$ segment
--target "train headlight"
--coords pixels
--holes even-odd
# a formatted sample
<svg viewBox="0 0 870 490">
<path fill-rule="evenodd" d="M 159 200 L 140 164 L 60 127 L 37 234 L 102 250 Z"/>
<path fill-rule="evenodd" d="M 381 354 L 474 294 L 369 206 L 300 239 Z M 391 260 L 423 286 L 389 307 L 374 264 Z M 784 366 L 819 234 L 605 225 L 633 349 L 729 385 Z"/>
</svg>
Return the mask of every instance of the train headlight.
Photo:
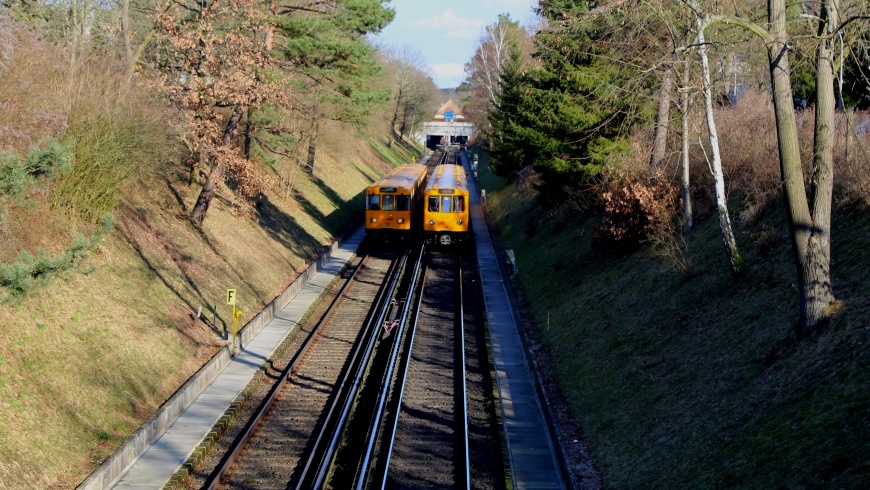
<svg viewBox="0 0 870 490">
<path fill-rule="evenodd" d="M 460 225 L 461 225 L 463 221 L 464 220 L 460 219 L 458 221 L 457 219 L 457 224 Z"/>
<path fill-rule="evenodd" d="M 429 221 L 430 226 L 431 225 L 434 225 L 435 224 L 435 220 L 433 219 Z"/>
<path fill-rule="evenodd" d="M 398 224 L 402 224 L 404 223 L 404 219 L 402 218 L 398 218 L 397 221 Z"/>
<path fill-rule="evenodd" d="M 377 223 L 377 218 L 371 218 L 371 223 Z"/>
</svg>

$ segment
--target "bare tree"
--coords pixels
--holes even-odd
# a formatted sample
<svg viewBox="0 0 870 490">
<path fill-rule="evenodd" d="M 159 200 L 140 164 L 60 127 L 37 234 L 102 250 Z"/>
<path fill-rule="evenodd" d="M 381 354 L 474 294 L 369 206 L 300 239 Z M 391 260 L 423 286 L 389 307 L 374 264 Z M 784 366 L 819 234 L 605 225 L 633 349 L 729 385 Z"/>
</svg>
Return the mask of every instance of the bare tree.
<svg viewBox="0 0 870 490">
<path fill-rule="evenodd" d="M 420 74 L 428 76 L 425 60 L 421 52 L 408 46 L 397 48 L 383 48 L 382 52 L 385 63 L 392 74 L 392 96 L 394 104 L 393 114 L 391 120 L 388 146 L 391 146 L 397 133 L 397 126 L 400 116 L 407 117 L 408 113 L 407 105 L 420 95 L 419 86 Z M 399 131 L 400 136 L 404 131 Z"/>
<path fill-rule="evenodd" d="M 705 113 L 712 156 L 711 169 L 714 179 L 715 192 L 721 233 L 726 255 L 733 274 L 741 274 L 745 268 L 745 263 L 739 253 L 732 227 L 727 205 L 727 197 L 724 180 L 718 134 L 713 113 L 712 88 L 708 58 L 706 48 L 706 41 L 704 31 L 704 17 L 698 6 L 697 0 L 690 0 L 690 5 L 695 13 L 697 30 L 696 43 L 701 63 L 702 87 Z"/>
<path fill-rule="evenodd" d="M 761 38 L 766 47 L 772 84 L 779 152 L 780 167 L 794 260 L 797 271 L 800 302 L 799 318 L 795 330 L 799 337 L 812 333 L 833 310 L 834 298 L 831 282 L 830 263 L 830 249 L 833 167 L 831 146 L 833 139 L 833 116 L 835 104 L 833 87 L 834 45 L 837 33 L 846 25 L 857 20 L 870 18 L 865 14 L 852 16 L 841 22 L 841 0 L 819 0 L 817 13 L 801 16 L 817 24 L 816 51 L 816 112 L 810 182 L 805 181 L 799 146 L 799 139 L 793 99 L 789 54 L 791 49 L 787 22 L 789 18 L 785 0 L 768 0 L 768 28 L 741 17 L 724 15 L 707 15 L 699 25 L 701 31 L 714 24 L 738 25 Z"/>
<path fill-rule="evenodd" d="M 691 94 L 689 84 L 689 72 L 688 61 L 683 71 L 682 87 L 680 87 L 681 139 L 681 192 L 683 208 L 683 233 L 689 233 L 693 227 L 693 217 L 690 182 L 689 149 L 689 118 L 691 103 Z"/>
<path fill-rule="evenodd" d="M 667 149 L 667 138 L 669 129 L 671 100 L 673 96 L 674 78 L 674 55 L 670 54 L 666 59 L 662 67 L 661 85 L 660 89 L 655 127 L 654 144 L 650 162 L 652 167 L 658 167 L 663 161 L 666 155 Z M 673 52 L 674 46 L 674 42 L 672 37 L 668 37 L 668 50 Z"/>
<path fill-rule="evenodd" d="M 506 64 L 511 56 L 512 51 L 528 54 L 532 48 L 529 36 L 523 28 L 507 14 L 500 14 L 498 20 L 495 24 L 487 26 L 479 38 L 477 47 L 471 61 L 466 64 L 467 83 L 471 92 L 472 103 L 468 115 L 479 124 L 488 124 L 488 116 L 495 105 L 499 94 L 501 90 L 502 76 Z"/>
</svg>

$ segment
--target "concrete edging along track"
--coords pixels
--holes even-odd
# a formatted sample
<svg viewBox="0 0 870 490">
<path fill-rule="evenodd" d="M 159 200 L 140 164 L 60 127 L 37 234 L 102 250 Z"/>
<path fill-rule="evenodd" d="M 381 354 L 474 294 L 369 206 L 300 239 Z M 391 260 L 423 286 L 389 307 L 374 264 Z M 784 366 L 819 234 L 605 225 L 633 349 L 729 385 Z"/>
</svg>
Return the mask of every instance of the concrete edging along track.
<svg viewBox="0 0 870 490">
<path fill-rule="evenodd" d="M 163 404 L 154 416 L 141 426 L 137 431 L 78 486 L 80 490 L 100 490 L 110 488 L 118 484 L 130 469 L 173 425 L 191 405 L 215 380 L 232 361 L 228 347 L 224 347 Z M 346 242 L 350 242 L 355 249 L 361 240 L 362 228 L 355 224 L 351 233 L 332 243 L 326 251 L 306 268 L 292 283 L 256 316 L 243 327 L 239 333 L 240 345 L 243 351 L 257 336 L 298 294 L 307 283 L 318 273 L 325 269 L 328 262 Z M 182 461 L 176 466 L 181 466 L 189 455 L 174 455 Z M 251 368 L 250 377 L 259 369 L 259 365 Z M 174 468 L 169 473 L 167 480 L 173 475 Z"/>
</svg>

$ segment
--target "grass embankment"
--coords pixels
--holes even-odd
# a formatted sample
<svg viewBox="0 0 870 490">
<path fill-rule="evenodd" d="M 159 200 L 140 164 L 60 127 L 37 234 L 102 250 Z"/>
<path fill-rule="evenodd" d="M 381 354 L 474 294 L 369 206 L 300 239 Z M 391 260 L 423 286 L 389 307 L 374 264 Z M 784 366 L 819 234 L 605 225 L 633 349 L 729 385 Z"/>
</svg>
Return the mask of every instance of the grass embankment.
<svg viewBox="0 0 870 490">
<path fill-rule="evenodd" d="M 570 212 L 546 213 L 534 204 L 534 198 L 482 169 L 481 178 L 503 247 L 515 250 L 519 266 L 518 282 L 530 304 L 541 341 L 549 351 L 560 384 L 607 488 L 863 488 L 870 479 L 870 367 L 870 214 L 862 205 L 840 206 L 834 210 L 832 249 L 834 290 L 843 307 L 820 333 L 798 342 L 792 332 L 798 310 L 795 274 L 781 203 L 769 207 L 752 227 L 740 229 L 739 244 L 748 264 L 746 275 L 736 280 L 729 276 L 715 216 L 703 217 L 687 239 L 696 275 L 686 280 L 647 247 L 625 256 L 593 248 L 591 239 L 596 219 L 572 216 Z"/>
<path fill-rule="evenodd" d="M 216 306 L 218 323 L 230 322 L 230 310 L 223 304 L 226 288 L 237 288 L 242 325 L 281 292 L 314 255 L 359 214 L 359 194 L 365 186 L 389 167 L 363 136 L 347 138 L 347 127 L 325 127 L 313 176 L 299 171 L 290 193 L 278 188 L 263 199 L 251 219 L 226 187 L 220 189 L 200 232 L 186 219 L 200 188 L 187 186 L 184 167 L 168 165 L 139 177 L 126 189 L 115 212 L 115 229 L 81 266 L 56 274 L 45 284 L 0 305 L 0 410 L 6 415 L 0 419 L 0 488 L 72 488 L 119 445 L 222 345 L 216 333 L 193 317 L 198 308 Z M 410 161 L 416 150 L 394 144 L 391 159 Z M 25 228 L 14 214 L 8 218 L 8 231 Z M 54 217 L 59 229 L 64 219 Z"/>
</svg>

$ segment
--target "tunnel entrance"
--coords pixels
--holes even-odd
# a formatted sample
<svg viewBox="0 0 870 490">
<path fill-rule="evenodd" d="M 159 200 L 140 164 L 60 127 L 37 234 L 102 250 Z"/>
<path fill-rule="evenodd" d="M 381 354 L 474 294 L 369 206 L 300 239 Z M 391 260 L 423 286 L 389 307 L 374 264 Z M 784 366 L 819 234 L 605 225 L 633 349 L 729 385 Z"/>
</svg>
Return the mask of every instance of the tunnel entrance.
<svg viewBox="0 0 870 490">
<path fill-rule="evenodd" d="M 434 135 L 431 134 L 426 136 L 426 147 L 431 150 L 436 150 L 440 146 L 446 145 L 455 146 L 465 146 L 468 140 L 468 136 L 450 136 L 438 134 Z"/>
</svg>

